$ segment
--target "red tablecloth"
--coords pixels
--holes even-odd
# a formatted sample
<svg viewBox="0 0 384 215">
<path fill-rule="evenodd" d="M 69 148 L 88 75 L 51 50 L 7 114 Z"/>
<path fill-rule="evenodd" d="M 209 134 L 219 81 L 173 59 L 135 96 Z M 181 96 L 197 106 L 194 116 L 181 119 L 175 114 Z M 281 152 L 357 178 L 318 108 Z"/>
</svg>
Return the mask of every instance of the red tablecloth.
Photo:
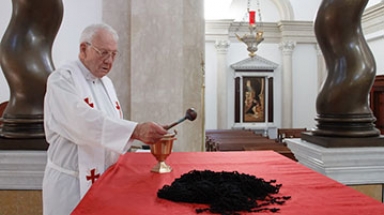
<svg viewBox="0 0 384 215">
<path fill-rule="evenodd" d="M 174 180 L 183 174 L 193 170 L 234 171 L 253 175 L 266 180 L 276 179 L 278 184 L 283 184 L 278 194 L 293 197 L 283 205 L 279 205 L 280 211 L 276 214 L 293 215 L 384 215 L 384 204 L 320 174 L 283 156 L 271 151 L 250 151 L 248 152 L 199 152 L 193 153 L 177 152 L 170 155 L 167 162 L 174 170 L 170 173 L 161 174 L 149 172 L 156 163 L 155 158 L 149 153 L 128 153 L 120 157 L 117 164 L 108 169 L 91 188 L 71 215 L 184 215 L 196 215 L 195 209 L 206 205 L 178 203 L 158 198 L 157 191 L 167 184 L 171 184 Z M 251 214 L 274 214 L 270 212 L 250 213 Z"/>
</svg>

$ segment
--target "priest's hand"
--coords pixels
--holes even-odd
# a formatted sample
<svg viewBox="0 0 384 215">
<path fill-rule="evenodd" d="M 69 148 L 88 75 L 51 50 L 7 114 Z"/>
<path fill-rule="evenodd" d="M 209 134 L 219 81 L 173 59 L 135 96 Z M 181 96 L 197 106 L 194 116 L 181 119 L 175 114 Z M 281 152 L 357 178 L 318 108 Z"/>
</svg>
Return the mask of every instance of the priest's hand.
<svg viewBox="0 0 384 215">
<path fill-rule="evenodd" d="M 143 123 L 138 123 L 133 133 L 132 138 L 135 139 L 139 140 L 147 144 L 151 144 L 155 143 L 159 140 L 166 134 L 168 133 L 166 129 L 163 127 L 153 122 L 147 122 Z"/>
</svg>

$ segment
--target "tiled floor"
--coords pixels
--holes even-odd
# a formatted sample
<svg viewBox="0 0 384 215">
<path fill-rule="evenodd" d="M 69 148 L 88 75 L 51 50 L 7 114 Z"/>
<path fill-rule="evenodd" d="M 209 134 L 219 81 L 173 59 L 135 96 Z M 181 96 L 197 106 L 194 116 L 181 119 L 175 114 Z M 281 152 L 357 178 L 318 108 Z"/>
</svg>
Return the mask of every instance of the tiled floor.
<svg viewBox="0 0 384 215">
<path fill-rule="evenodd" d="M 0 190 L 0 215 L 42 215 L 42 191 L 19 191 L 11 190 L 13 191 L 8 191 Z"/>
<path fill-rule="evenodd" d="M 383 202 L 383 184 L 371 184 L 369 185 L 349 185 L 349 187 L 351 187 L 356 190 L 361 192 L 381 202 Z"/>
</svg>

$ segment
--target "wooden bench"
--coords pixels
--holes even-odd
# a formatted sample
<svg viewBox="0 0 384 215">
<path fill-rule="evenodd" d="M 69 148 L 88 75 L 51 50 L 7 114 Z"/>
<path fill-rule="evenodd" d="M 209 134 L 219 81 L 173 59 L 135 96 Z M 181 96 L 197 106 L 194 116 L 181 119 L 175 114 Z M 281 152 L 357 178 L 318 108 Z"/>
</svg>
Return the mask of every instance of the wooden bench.
<svg viewBox="0 0 384 215">
<path fill-rule="evenodd" d="M 1 103 L 0 106 L 0 127 L 3 123 L 2 122 L 2 119 L 3 113 L 8 103 L 8 101 Z"/>
<path fill-rule="evenodd" d="M 215 142 L 219 139 L 235 139 L 248 137 L 250 138 L 257 137 L 261 137 L 261 135 L 259 134 L 255 134 L 253 131 L 249 130 L 244 130 L 224 129 L 212 129 L 210 130 L 206 130 L 205 144 L 207 152 L 208 151 L 215 151 L 216 147 Z"/>
<path fill-rule="evenodd" d="M 289 148 L 281 144 L 276 144 L 278 145 L 269 145 L 251 146 L 245 146 L 244 149 L 246 151 L 259 151 L 268 150 L 272 150 L 295 161 L 297 161 L 297 160 L 294 155 Z"/>
<path fill-rule="evenodd" d="M 278 142 L 284 142 L 282 141 L 286 138 L 299 138 L 301 137 L 301 133 L 307 131 L 307 129 L 305 128 L 279 128 L 277 132 L 277 138 Z"/>
<path fill-rule="evenodd" d="M 216 152 L 217 151 L 244 151 L 244 147 L 259 146 L 266 146 L 277 144 L 275 141 L 268 139 L 264 138 L 266 139 L 256 139 L 250 140 L 246 139 L 230 140 L 224 140 L 216 141 L 213 146 Z"/>
<path fill-rule="evenodd" d="M 291 150 L 282 143 L 275 140 L 270 139 L 261 135 L 248 130 L 210 130 L 206 132 L 206 151 L 241 151 L 248 150 L 246 151 L 256 150 L 260 151 L 263 150 L 272 150 L 285 156 L 291 159 L 296 161 L 296 160 Z"/>
<path fill-rule="evenodd" d="M 267 139 L 267 138 L 260 135 L 252 135 L 248 134 L 246 135 L 238 134 L 234 134 L 232 135 L 211 135 L 206 137 L 206 144 L 211 144 L 215 142 L 215 141 L 224 140 L 230 140 L 247 139 Z"/>
<path fill-rule="evenodd" d="M 253 133 L 255 132 L 251 130 L 247 130 L 231 129 L 208 129 L 204 132 L 206 132 L 206 134 L 223 133 Z"/>
</svg>

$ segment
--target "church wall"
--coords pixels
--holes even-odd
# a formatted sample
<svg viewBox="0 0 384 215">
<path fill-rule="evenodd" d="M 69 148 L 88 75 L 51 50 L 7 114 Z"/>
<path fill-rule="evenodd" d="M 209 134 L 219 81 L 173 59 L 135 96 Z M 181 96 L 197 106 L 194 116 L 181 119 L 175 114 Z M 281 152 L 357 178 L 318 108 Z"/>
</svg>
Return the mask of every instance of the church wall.
<svg viewBox="0 0 384 215">
<path fill-rule="evenodd" d="M 183 80 L 183 101 L 181 113 L 185 113 L 188 108 L 194 107 L 198 113 L 198 118 L 193 122 L 186 122 L 184 126 L 181 128 L 183 132 L 179 142 L 180 146 L 175 146 L 174 151 L 200 151 L 204 150 L 205 139 L 204 112 L 203 100 L 204 96 L 202 96 L 204 83 L 203 69 L 204 57 L 205 53 L 204 32 L 205 25 L 204 18 L 204 0 L 189 0 L 187 1 L 183 1 L 183 22 L 182 26 L 183 50 L 183 68 L 182 72 L 184 73 Z M 169 63 L 173 62 L 171 58 Z"/>
<path fill-rule="evenodd" d="M 196 109 L 199 117 L 193 122 L 187 121 L 175 128 L 178 133 L 176 143 L 173 147 L 174 151 L 201 151 L 203 143 L 203 121 L 202 92 L 203 74 L 201 63 L 204 56 L 204 36 L 203 1 L 146 1 L 140 0 L 120 1 L 113 5 L 104 1 L 103 19 L 125 34 L 123 45 L 124 49 L 124 55 L 110 77 L 114 80 L 125 111 L 125 118 L 140 122 L 153 121 L 163 124 L 168 124 L 178 120 L 184 116 L 187 109 L 192 107 Z"/>
<path fill-rule="evenodd" d="M 292 75 L 293 83 L 292 87 L 293 95 L 292 100 L 293 98 L 292 106 L 293 104 L 292 123 L 293 128 L 315 128 L 316 106 L 316 98 L 318 93 L 317 74 L 317 54 L 315 49 L 315 45 L 311 44 L 299 44 L 294 48 L 293 57 L 293 71 Z M 284 103 L 281 107 L 284 108 Z"/>
<path fill-rule="evenodd" d="M 368 40 L 368 43 L 370 48 L 372 52 L 375 57 L 376 67 L 376 74 L 379 75 L 383 75 L 384 73 L 384 30 L 382 33 L 381 31 L 381 35 L 372 40 Z M 383 26 L 384 28 L 384 25 Z"/>
<path fill-rule="evenodd" d="M 102 13 L 101 12 L 101 0 L 94 0 L 70 1 L 62 0 L 64 9 L 63 20 L 54 42 L 52 52 L 52 57 L 56 68 L 65 62 L 73 60 L 78 59 L 79 47 L 79 41 L 80 35 L 84 28 L 89 25 L 95 23 L 101 22 Z"/>
<path fill-rule="evenodd" d="M 217 90 L 217 65 L 214 63 L 217 61 L 216 50 L 214 46 L 214 42 L 207 42 L 205 45 L 205 102 L 205 125 L 206 129 L 216 129 L 217 127 Z"/>
<path fill-rule="evenodd" d="M 1 1 L 0 4 L 0 38 L 2 38 L 2 36 L 6 30 L 10 20 L 12 12 L 12 2 L 10 1 Z M 0 103 L 9 100 L 10 91 L 9 90 L 8 84 L 6 80 L 2 71 L 1 66 L 0 69 Z"/>
<path fill-rule="evenodd" d="M 131 97 L 129 93 L 125 93 L 130 91 L 131 73 L 130 74 L 131 60 L 131 53 L 130 49 L 131 45 L 131 37 L 130 33 L 131 29 L 131 22 L 130 18 L 131 12 L 131 1 L 121 0 L 116 0 L 113 5 L 107 1 L 103 1 L 102 20 L 110 25 L 118 32 L 119 36 L 119 40 L 118 44 L 120 56 L 118 58 L 115 62 L 111 72 L 108 75 L 113 81 L 116 89 L 118 89 L 116 92 L 120 102 L 123 112 L 125 119 L 131 119 L 131 114 L 130 116 L 131 111 L 130 107 Z"/>
<path fill-rule="evenodd" d="M 294 12 L 294 19 L 297 20 L 315 20 L 318 9 L 322 1 L 323 0 L 313 0 L 309 1 L 295 0 L 290 0 L 291 5 Z"/>
</svg>

